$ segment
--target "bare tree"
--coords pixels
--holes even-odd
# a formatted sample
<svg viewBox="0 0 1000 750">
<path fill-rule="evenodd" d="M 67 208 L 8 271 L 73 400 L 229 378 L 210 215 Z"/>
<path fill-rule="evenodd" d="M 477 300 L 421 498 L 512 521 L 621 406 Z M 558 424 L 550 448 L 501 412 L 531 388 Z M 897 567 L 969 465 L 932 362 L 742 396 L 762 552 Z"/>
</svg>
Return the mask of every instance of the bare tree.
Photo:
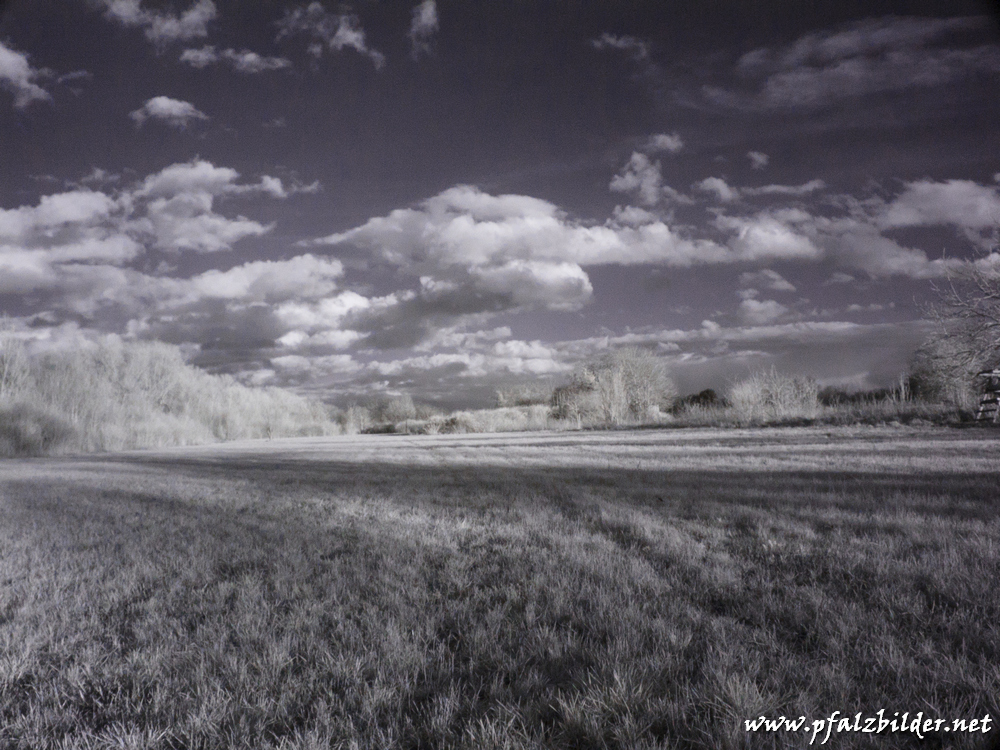
<svg viewBox="0 0 1000 750">
<path fill-rule="evenodd" d="M 911 384 L 916 393 L 926 398 L 943 399 L 965 404 L 977 389 L 976 372 L 1000 366 L 1000 263 L 996 254 L 991 254 L 982 259 L 951 272 L 943 283 L 933 285 L 939 300 L 928 308 L 927 314 L 936 324 L 936 330 L 917 351 L 911 369 Z"/>
</svg>

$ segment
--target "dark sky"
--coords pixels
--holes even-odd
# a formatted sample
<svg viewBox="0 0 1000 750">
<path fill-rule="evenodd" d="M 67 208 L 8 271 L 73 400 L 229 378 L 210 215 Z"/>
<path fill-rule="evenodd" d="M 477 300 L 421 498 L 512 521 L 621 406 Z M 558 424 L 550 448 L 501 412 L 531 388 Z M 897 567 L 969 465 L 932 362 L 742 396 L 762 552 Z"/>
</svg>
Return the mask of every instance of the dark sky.
<svg viewBox="0 0 1000 750">
<path fill-rule="evenodd" d="M 14 0 L 0 6 L 0 306 L 34 347 L 65 347 L 108 334 L 182 344 L 194 363 L 250 382 L 289 385 L 345 402 L 368 390 L 402 391 L 446 405 L 485 405 L 498 385 L 541 378 L 556 383 L 607 346 L 630 344 L 653 348 L 667 360 L 683 393 L 727 384 L 749 372 L 772 367 L 854 389 L 895 381 L 929 328 L 922 315 L 935 281 L 967 263 L 993 264 L 1000 212 L 1000 33 L 990 5 L 978 2 L 458 2 L 255 3 L 220 0 Z"/>
</svg>

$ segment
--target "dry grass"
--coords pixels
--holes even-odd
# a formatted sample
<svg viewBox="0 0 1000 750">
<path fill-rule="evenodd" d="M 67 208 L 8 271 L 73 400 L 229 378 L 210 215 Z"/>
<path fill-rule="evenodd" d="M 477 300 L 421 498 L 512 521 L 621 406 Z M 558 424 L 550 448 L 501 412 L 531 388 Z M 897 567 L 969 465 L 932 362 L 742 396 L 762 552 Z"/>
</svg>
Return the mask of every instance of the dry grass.
<svg viewBox="0 0 1000 750">
<path fill-rule="evenodd" d="M 938 718 L 1000 717 L 1000 594 L 992 583 L 1000 578 L 1000 444 L 989 431 L 855 430 L 698 431 L 439 437 L 370 436 L 231 444 L 107 458 L 11 460 L 0 464 L 0 746 L 7 748 L 722 748 L 805 746 L 806 737 L 744 733 L 742 720 L 765 714 L 824 716 L 832 712 L 921 711 Z M 908 747 L 900 736 L 838 735 L 836 747 Z M 930 737 L 920 747 L 975 747 L 954 738 Z"/>
</svg>

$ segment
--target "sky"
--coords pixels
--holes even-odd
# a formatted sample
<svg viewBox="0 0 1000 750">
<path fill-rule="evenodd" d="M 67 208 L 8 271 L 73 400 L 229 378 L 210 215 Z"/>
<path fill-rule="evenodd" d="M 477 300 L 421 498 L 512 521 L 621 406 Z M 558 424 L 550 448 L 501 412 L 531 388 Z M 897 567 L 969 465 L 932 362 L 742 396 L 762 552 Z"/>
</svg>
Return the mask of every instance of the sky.
<svg viewBox="0 0 1000 750">
<path fill-rule="evenodd" d="M 33 349 L 61 349 L 109 335 L 178 344 L 193 364 L 247 383 L 290 387 L 343 405 L 381 391 L 447 407 L 489 406 L 496 389 L 523 383 L 559 384 L 611 346 L 643 346 L 664 359 L 682 394 L 725 387 L 755 371 L 772 369 L 853 391 L 895 382 L 930 331 L 926 308 L 948 276 L 967 264 L 1000 264 L 1000 25 L 987 2 L 636 1 L 457 0 L 318 2 L 207 0 L 9 0 L 0 6 L 0 311 Z"/>
</svg>

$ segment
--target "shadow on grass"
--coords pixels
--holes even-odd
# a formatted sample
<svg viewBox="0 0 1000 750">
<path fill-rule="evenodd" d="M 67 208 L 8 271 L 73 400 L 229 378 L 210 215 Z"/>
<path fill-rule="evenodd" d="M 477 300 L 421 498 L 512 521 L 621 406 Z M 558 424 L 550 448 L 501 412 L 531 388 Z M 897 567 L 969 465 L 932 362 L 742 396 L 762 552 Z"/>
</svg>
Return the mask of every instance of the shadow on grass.
<svg viewBox="0 0 1000 750">
<path fill-rule="evenodd" d="M 548 502 L 574 518 L 591 497 L 599 497 L 607 501 L 656 508 L 688 518 L 711 517 L 740 508 L 758 508 L 790 513 L 834 510 L 863 515 L 903 513 L 954 520 L 995 520 L 1000 509 L 1000 472 L 920 472 L 763 471 L 649 470 L 638 468 L 589 468 L 465 466 L 434 467 L 385 462 L 305 461 L 237 458 L 218 459 L 126 459 L 127 463 L 165 468 L 201 479 L 246 479 L 264 490 L 365 495 L 374 493 L 404 503 L 433 499 L 433 504 L 475 504 L 478 496 L 491 505 L 508 493 L 511 501 Z M 107 471 L 98 458 L 94 471 Z"/>
</svg>

